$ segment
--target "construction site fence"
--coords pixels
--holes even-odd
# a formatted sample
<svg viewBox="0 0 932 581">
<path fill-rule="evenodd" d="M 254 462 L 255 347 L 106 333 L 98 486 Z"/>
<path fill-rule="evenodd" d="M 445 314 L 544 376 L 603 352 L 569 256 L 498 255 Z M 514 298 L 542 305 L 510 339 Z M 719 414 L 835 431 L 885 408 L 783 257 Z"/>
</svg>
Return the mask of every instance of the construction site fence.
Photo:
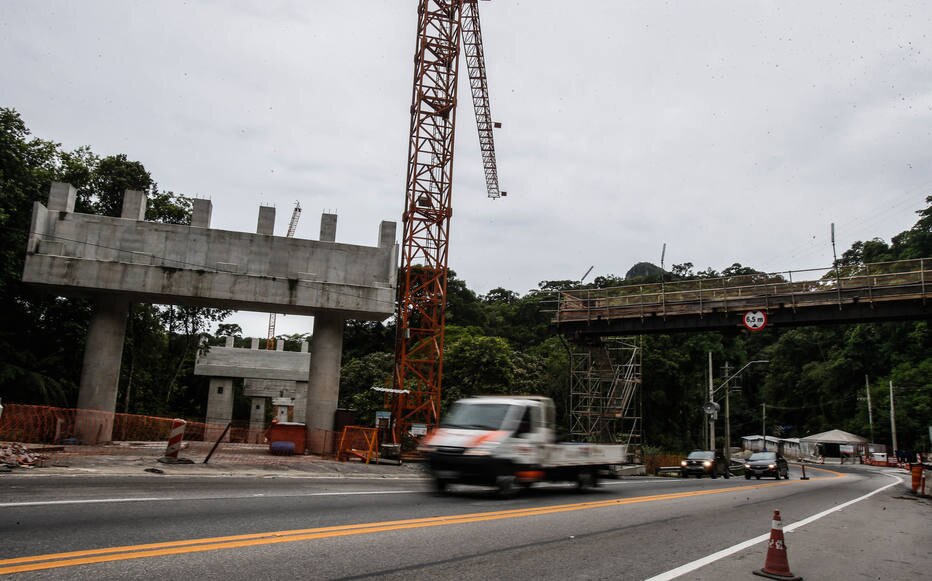
<svg viewBox="0 0 932 581">
<path fill-rule="evenodd" d="M 124 449 L 138 449 L 147 445 L 154 450 L 164 449 L 170 434 L 173 418 L 108 412 L 104 411 L 18 404 L 5 404 L 0 419 L 0 441 L 17 442 L 32 445 L 66 445 L 71 452 L 81 453 L 81 448 L 87 448 L 89 454 L 101 449 L 100 442 L 80 442 L 74 436 L 81 432 L 81 422 L 95 426 L 112 421 L 111 442 L 122 442 L 124 446 L 109 446 L 108 454 Z M 207 450 L 219 441 L 218 453 L 237 445 L 254 448 L 259 451 L 268 451 L 268 426 L 251 427 L 248 422 L 235 422 L 225 423 L 207 423 L 186 420 L 183 440 L 189 448 L 201 442 Z M 340 435 L 332 431 L 317 429 L 308 434 L 308 451 L 319 456 L 333 456 Z"/>
</svg>

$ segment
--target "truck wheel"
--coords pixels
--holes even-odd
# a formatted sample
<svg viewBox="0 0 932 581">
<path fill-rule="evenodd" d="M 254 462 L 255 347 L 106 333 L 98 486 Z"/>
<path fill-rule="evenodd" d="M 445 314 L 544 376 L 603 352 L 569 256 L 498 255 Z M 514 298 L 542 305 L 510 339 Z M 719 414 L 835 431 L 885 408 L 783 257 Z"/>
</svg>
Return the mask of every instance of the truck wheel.
<svg viewBox="0 0 932 581">
<path fill-rule="evenodd" d="M 448 482 L 441 479 L 434 479 L 432 483 L 434 492 L 439 495 L 443 495 L 447 492 L 448 488 Z"/>
<path fill-rule="evenodd" d="M 500 498 L 508 498 L 516 495 L 515 478 L 513 475 L 503 475 L 496 478 L 497 496 Z"/>
<path fill-rule="evenodd" d="M 576 488 L 579 492 L 588 487 L 594 488 L 598 487 L 598 477 L 595 471 L 582 471 L 576 474 Z"/>
</svg>

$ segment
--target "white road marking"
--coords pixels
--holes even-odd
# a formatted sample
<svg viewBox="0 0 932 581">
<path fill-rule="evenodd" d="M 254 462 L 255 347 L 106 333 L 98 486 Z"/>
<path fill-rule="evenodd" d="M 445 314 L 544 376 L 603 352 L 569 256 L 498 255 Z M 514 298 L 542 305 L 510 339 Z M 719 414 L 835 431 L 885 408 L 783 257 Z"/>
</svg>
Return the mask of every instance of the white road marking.
<svg viewBox="0 0 932 581">
<path fill-rule="evenodd" d="M 712 554 L 650 578 L 644 581 L 669 581 L 745 549 L 761 542 L 768 541 L 770 537 L 770 532 L 768 532 Z M 899 485 L 903 483 L 901 476 L 889 473 L 883 474 L 896 480 L 867 494 L 808 517 L 804 519 L 783 527 L 784 531 L 791 532 L 824 517 L 868 498 L 895 485 Z"/>
<path fill-rule="evenodd" d="M 153 497 L 131 498 L 114 498 L 44 501 L 16 502 L 0 503 L 0 508 L 65 505 L 108 503 L 149 502 L 155 501 L 164 502 L 203 500 L 224 500 L 244 498 L 254 498 L 258 496 L 265 498 L 283 498 L 329 496 L 349 496 L 372 495 L 403 494 L 419 493 L 423 491 L 405 490 L 397 491 L 363 491 L 310 493 L 297 495 L 283 495 L 279 496 L 269 495 L 256 495 L 252 494 L 239 496 L 180 497 Z"/>
</svg>

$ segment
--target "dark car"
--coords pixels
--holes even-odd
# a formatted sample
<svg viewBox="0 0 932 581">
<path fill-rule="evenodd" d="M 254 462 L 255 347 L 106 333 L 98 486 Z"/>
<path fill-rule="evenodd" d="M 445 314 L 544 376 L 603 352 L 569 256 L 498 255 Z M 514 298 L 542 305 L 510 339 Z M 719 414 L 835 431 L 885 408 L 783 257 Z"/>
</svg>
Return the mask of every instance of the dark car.
<svg viewBox="0 0 932 581">
<path fill-rule="evenodd" d="M 787 462 L 778 452 L 757 452 L 752 454 L 744 464 L 745 470 L 745 478 L 749 479 L 754 475 L 758 480 L 762 476 L 772 476 L 778 479 L 782 478 L 789 479 L 788 468 Z"/>
<path fill-rule="evenodd" d="M 720 452 L 714 451 L 710 451 L 696 450 L 689 453 L 686 459 L 681 462 L 681 476 L 685 478 L 694 475 L 700 478 L 705 475 L 709 475 L 712 478 L 716 478 L 720 475 L 730 479 L 729 463 Z"/>
</svg>

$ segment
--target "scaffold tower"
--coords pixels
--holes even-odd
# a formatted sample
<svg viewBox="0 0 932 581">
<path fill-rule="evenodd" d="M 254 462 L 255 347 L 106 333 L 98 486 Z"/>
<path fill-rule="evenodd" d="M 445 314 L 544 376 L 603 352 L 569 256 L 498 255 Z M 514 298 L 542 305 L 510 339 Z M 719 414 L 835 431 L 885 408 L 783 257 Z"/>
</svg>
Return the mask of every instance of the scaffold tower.
<svg viewBox="0 0 932 581">
<path fill-rule="evenodd" d="M 633 449 L 641 444 L 642 423 L 641 418 L 641 337 L 603 337 L 592 343 L 574 345 L 571 358 L 571 386 L 570 399 L 571 405 L 570 430 L 571 436 L 580 441 L 604 443 L 623 443 Z"/>
</svg>

